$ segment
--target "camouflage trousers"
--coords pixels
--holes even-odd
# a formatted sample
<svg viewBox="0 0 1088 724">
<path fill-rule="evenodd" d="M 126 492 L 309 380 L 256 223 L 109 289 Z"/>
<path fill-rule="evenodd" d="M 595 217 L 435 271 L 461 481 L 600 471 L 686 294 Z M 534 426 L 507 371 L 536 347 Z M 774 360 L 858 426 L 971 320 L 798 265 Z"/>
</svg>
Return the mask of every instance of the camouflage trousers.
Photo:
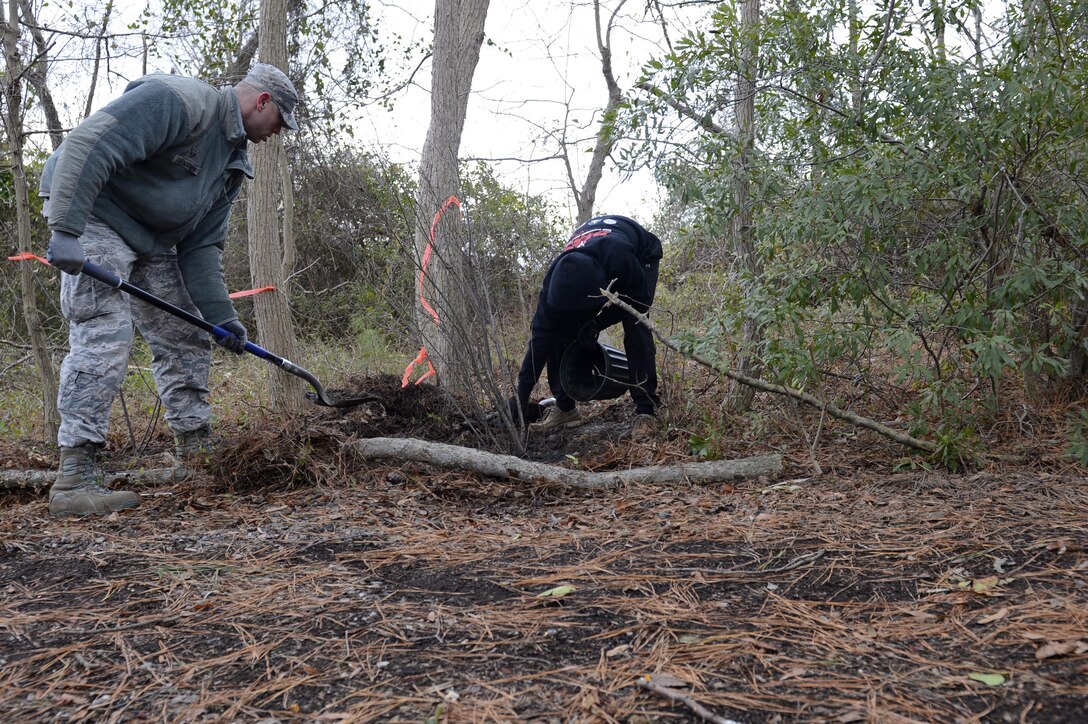
<svg viewBox="0 0 1088 724">
<path fill-rule="evenodd" d="M 105 443 L 111 409 L 125 376 L 133 339 L 133 324 L 148 343 L 153 354 L 152 371 L 170 428 L 176 433 L 189 432 L 209 423 L 211 414 L 207 396 L 212 341 L 206 332 L 87 276 L 61 274 L 61 309 L 69 324 L 69 352 L 62 364 L 58 404 L 61 420 L 57 444 L 71 448 L 88 442 Z M 184 285 L 173 251 L 149 258 L 139 257 L 109 226 L 92 216 L 80 241 L 87 259 L 116 273 L 133 284 L 199 316 Z"/>
</svg>

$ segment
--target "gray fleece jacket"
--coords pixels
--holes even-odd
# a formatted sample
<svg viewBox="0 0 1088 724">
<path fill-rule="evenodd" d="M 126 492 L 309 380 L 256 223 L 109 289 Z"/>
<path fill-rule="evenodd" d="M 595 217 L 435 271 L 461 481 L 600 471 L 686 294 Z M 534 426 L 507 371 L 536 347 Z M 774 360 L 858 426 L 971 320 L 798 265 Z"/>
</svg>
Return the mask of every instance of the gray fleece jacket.
<svg viewBox="0 0 1088 724">
<path fill-rule="evenodd" d="M 130 83 L 122 95 L 75 127 L 48 161 L 42 175 L 41 195 L 49 198 L 49 228 L 81 236 L 92 214 L 110 226 L 140 255 L 152 256 L 177 247 L 178 265 L 194 303 L 207 321 L 218 324 L 237 318 L 223 279 L 221 259 L 232 204 L 239 194 L 244 177 L 253 177 L 239 105 L 232 87 L 215 88 L 199 80 L 164 74 L 150 74 Z"/>
</svg>

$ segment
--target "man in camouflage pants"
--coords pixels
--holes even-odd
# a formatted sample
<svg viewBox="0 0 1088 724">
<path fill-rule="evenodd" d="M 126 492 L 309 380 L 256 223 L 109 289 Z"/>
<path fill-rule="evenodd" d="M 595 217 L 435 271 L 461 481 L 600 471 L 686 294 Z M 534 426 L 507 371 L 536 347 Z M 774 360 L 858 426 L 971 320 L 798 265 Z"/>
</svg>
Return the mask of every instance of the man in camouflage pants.
<svg viewBox="0 0 1088 724">
<path fill-rule="evenodd" d="M 217 341 L 231 352 L 243 353 L 247 335 L 228 296 L 220 259 L 231 208 L 245 178 L 253 175 L 247 152 L 248 142 L 259 143 L 296 124 L 293 113 L 299 98 L 291 81 L 274 66 L 258 63 L 239 84 L 218 89 L 195 79 L 158 73 L 131 82 L 123 94 L 75 128 L 46 164 L 41 186 L 50 228 L 49 261 L 62 271 L 61 308 L 70 326 L 70 351 L 62 365 L 58 404 L 61 420 L 59 432 L 60 472 L 48 495 L 51 515 L 99 514 L 136 507 L 141 498 L 132 492 L 105 489 L 95 456 L 106 443 L 111 407 L 125 376 L 135 325 L 153 351 L 153 373 L 180 459 L 210 452 L 214 442 L 207 391 L 212 348 L 207 333 L 145 303 L 132 300 L 119 291 L 79 273 L 88 259 L 162 298 L 231 332 L 235 336 Z"/>
</svg>

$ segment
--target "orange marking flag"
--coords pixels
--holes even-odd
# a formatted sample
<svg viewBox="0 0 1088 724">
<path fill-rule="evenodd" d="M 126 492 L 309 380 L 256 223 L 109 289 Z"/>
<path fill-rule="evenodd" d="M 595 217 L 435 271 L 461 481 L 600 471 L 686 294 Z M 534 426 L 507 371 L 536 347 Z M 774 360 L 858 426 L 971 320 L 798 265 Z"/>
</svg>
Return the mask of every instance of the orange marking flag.
<svg viewBox="0 0 1088 724">
<path fill-rule="evenodd" d="M 434 376 L 436 372 L 427 355 L 426 348 L 422 346 L 416 358 L 406 367 L 402 380 L 402 388 L 407 387 L 412 373 L 415 367 L 426 361 L 428 366 L 428 371 L 415 382 L 416 386 L 429 377 Z"/>
<path fill-rule="evenodd" d="M 428 244 L 424 251 L 417 283 L 418 295 L 423 309 L 427 311 L 433 319 L 436 325 L 441 324 L 439 316 L 437 312 L 425 297 L 423 288 L 427 270 L 433 254 L 434 243 L 438 224 L 445 212 L 452 206 L 461 207 L 460 201 L 454 196 L 450 196 L 436 213 L 433 219 L 430 231 Z M 436 371 L 428 357 L 425 345 L 414 360 L 407 366 L 402 381 L 402 388 L 407 386 L 412 372 L 415 367 L 426 361 L 428 366 L 428 371 L 414 383 L 418 384 L 429 377 L 436 375 Z"/>
<path fill-rule="evenodd" d="M 13 256 L 9 256 L 8 260 L 16 261 L 31 260 L 35 260 L 48 265 L 49 263 L 46 259 L 28 252 L 23 252 Z"/>
</svg>

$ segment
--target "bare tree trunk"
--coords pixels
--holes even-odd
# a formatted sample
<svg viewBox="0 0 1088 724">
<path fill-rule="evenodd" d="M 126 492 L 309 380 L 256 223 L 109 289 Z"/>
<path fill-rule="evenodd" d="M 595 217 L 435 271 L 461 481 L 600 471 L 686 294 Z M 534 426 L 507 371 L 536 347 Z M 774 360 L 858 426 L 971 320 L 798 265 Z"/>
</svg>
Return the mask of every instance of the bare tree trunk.
<svg viewBox="0 0 1088 724">
<path fill-rule="evenodd" d="M 31 252 L 31 229 L 29 197 L 23 157 L 22 98 L 21 78 L 24 70 L 19 54 L 19 19 L 18 0 L 9 0 L 6 19 L 2 17 L 3 9 L 0 5 L 0 14 L 6 70 L 3 81 L 5 108 L 4 120 L 11 161 L 12 179 L 15 192 L 18 248 L 22 252 Z M 29 263 L 22 263 L 20 270 L 21 293 L 24 315 L 40 378 L 44 416 L 44 440 L 48 443 L 54 442 L 59 428 L 59 416 L 57 408 L 57 389 L 52 361 L 36 301 L 33 269 Z"/>
<path fill-rule="evenodd" d="M 416 202 L 415 244 L 420 265 L 430 241 L 432 221 L 448 199 L 459 194 L 459 168 L 458 155 L 472 81 L 484 36 L 484 28 L 489 0 L 436 0 L 434 49 L 432 61 L 431 119 L 421 157 L 419 190 Z M 473 323 L 467 302 L 468 263 L 464 227 L 451 207 L 438 221 L 424 291 L 441 320 L 438 324 L 423 308 L 418 316 L 423 343 L 437 371 L 440 384 L 455 394 L 467 392 L 472 389 L 470 372 L 477 360 L 479 339 L 472 333 Z"/>
<path fill-rule="evenodd" d="M 755 80 L 758 70 L 758 27 L 760 12 L 759 0 L 743 0 L 740 4 L 741 35 L 742 41 L 736 88 L 737 152 L 733 160 L 735 214 L 732 225 L 736 255 L 749 276 L 756 277 L 762 272 L 755 246 L 750 197 L 750 167 L 754 146 L 755 125 L 754 120 Z M 759 377 L 761 369 L 760 360 L 764 334 L 763 326 L 747 313 L 743 327 L 744 339 L 737 365 L 738 371 L 749 377 Z M 725 402 L 727 409 L 738 412 L 747 411 L 751 406 L 754 396 L 754 388 L 741 384 L 734 384 Z"/>
<path fill-rule="evenodd" d="M 1088 337 L 1088 301 L 1078 300 L 1072 304 L 1071 313 L 1071 320 L 1074 328 L 1078 330 L 1069 346 L 1069 363 L 1064 375 L 1065 382 L 1072 384 L 1082 384 L 1088 372 L 1088 354 L 1085 350 L 1085 341 Z M 1025 384 L 1029 384 L 1030 366 L 1025 365 Z M 1031 399 L 1036 400 L 1040 397 L 1033 395 Z"/>
<path fill-rule="evenodd" d="M 933 24 L 937 56 L 939 62 L 944 63 L 946 59 L 946 28 L 945 7 L 942 0 L 932 0 L 931 7 L 933 18 Z"/>
<path fill-rule="evenodd" d="M 620 0 L 602 32 L 600 0 L 594 0 L 594 12 L 597 44 L 601 60 L 602 73 L 607 87 L 608 97 L 585 181 L 580 190 L 575 185 L 568 152 L 564 152 L 564 158 L 577 207 L 577 217 L 574 225 L 580 225 L 593 216 L 597 189 L 603 174 L 604 164 L 613 147 L 614 116 L 623 98 L 614 74 L 612 63 L 611 34 L 616 18 L 626 1 Z"/>
<path fill-rule="evenodd" d="M 286 157 L 281 138 L 277 135 L 255 147 L 252 154 L 255 177 L 248 194 L 247 214 L 251 281 L 254 287 L 273 286 L 276 291 L 256 296 L 254 304 L 258 335 L 262 345 L 289 359 L 297 359 L 299 350 L 288 300 L 287 279 L 291 270 L 285 266 L 294 259 L 293 238 L 289 233 L 281 235 L 280 210 L 284 195 Z M 259 32 L 261 61 L 283 69 L 287 69 L 286 30 L 286 0 L 262 0 Z M 269 367 L 267 379 L 271 406 L 281 413 L 299 412 L 305 405 L 305 388 L 302 380 Z M 292 213 L 291 205 L 283 203 L 285 217 Z M 288 230 L 292 226 L 288 220 L 283 227 Z"/>
<path fill-rule="evenodd" d="M 859 39 L 860 33 L 858 0 L 848 0 L 847 7 L 847 14 L 849 45 L 849 56 L 852 88 L 851 93 L 852 105 L 852 111 L 856 118 L 860 118 L 862 110 L 862 95 L 863 91 L 860 74 L 861 68 L 859 57 Z"/>
<path fill-rule="evenodd" d="M 47 83 L 46 58 L 50 48 L 38 26 L 29 0 L 18 0 L 22 15 L 31 33 L 38 58 L 32 65 L 25 70 L 26 77 L 38 98 L 45 116 L 53 150 L 57 149 L 64 140 L 64 131 L 57 108 Z"/>
<path fill-rule="evenodd" d="M 983 44 L 982 36 L 983 30 L 983 8 L 981 3 L 974 6 L 972 10 L 972 14 L 974 21 L 974 35 L 973 42 L 976 67 L 981 71 L 984 67 L 985 63 L 982 52 Z"/>
</svg>

